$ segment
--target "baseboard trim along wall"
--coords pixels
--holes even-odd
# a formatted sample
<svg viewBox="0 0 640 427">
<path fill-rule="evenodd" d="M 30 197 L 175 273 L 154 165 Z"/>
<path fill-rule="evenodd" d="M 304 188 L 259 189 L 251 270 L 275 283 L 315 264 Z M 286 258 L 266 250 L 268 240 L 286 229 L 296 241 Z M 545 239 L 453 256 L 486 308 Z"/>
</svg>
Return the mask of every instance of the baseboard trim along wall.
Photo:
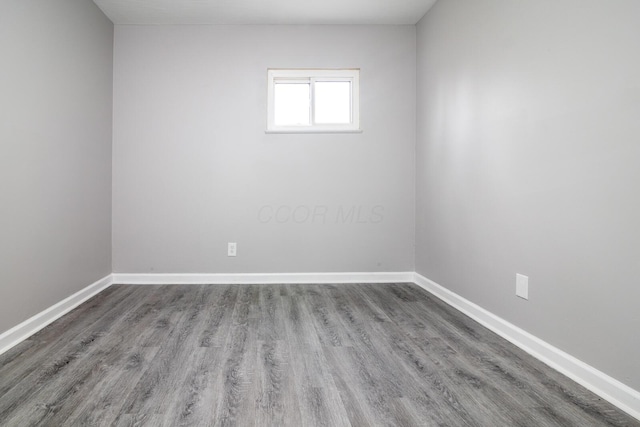
<svg viewBox="0 0 640 427">
<path fill-rule="evenodd" d="M 414 279 L 415 283 L 444 302 L 478 322 L 549 366 L 570 378 L 632 416 L 640 420 L 640 392 L 635 390 L 615 379 L 531 334 L 523 330 L 455 293 L 415 272 Z"/>
<path fill-rule="evenodd" d="M 262 273 L 196 274 L 126 274 L 116 273 L 112 275 L 114 284 L 133 284 L 137 285 L 158 284 L 267 284 L 288 283 L 311 284 L 352 283 L 381 283 L 414 282 L 414 272 L 341 272 L 339 273 Z"/>
<path fill-rule="evenodd" d="M 0 355 L 28 338 L 98 293 L 109 287 L 112 283 L 111 275 L 108 275 L 50 307 L 28 319 L 0 335 Z"/>
</svg>

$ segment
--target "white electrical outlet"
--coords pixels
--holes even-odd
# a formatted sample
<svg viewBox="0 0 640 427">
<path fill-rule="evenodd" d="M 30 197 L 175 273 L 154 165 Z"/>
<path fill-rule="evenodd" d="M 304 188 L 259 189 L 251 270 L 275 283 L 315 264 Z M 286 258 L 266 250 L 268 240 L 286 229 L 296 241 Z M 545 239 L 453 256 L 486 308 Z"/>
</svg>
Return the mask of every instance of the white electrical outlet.
<svg viewBox="0 0 640 427">
<path fill-rule="evenodd" d="M 525 276 L 520 274 L 516 274 L 516 295 L 526 300 L 528 300 L 528 276 Z"/>
<path fill-rule="evenodd" d="M 237 243 L 233 242 L 229 242 L 228 245 L 228 256 L 231 257 L 235 257 L 237 254 Z"/>
</svg>

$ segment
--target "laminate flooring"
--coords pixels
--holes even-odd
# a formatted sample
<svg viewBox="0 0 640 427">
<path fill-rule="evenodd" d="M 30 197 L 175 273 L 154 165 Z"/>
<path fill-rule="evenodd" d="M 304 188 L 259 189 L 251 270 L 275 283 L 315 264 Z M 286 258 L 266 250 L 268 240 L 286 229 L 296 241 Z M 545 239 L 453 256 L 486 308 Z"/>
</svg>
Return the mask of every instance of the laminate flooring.
<svg viewBox="0 0 640 427">
<path fill-rule="evenodd" d="M 224 285 L 112 286 L 0 357 L 0 425 L 9 426 L 324 426 L 640 426 L 637 421 L 412 284 L 280 285 Z"/>
</svg>

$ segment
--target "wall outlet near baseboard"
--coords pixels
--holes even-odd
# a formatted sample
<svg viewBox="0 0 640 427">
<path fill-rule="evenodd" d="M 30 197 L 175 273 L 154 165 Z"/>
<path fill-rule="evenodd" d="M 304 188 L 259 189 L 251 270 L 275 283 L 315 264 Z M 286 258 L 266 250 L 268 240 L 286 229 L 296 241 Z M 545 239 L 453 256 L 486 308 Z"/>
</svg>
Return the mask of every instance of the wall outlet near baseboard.
<svg viewBox="0 0 640 427">
<path fill-rule="evenodd" d="M 520 274 L 516 274 L 516 295 L 521 298 L 528 300 L 528 276 L 525 276 Z"/>
<path fill-rule="evenodd" d="M 229 242 L 228 245 L 228 257 L 236 257 L 237 253 L 237 243 L 233 242 Z"/>
</svg>

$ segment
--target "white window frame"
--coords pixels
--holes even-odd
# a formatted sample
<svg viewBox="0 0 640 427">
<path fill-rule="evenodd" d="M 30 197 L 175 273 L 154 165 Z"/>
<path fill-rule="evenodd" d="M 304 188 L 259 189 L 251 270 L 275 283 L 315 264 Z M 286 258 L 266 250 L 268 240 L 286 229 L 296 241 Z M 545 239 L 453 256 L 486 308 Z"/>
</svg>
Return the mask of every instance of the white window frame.
<svg viewBox="0 0 640 427">
<path fill-rule="evenodd" d="M 266 133 L 361 133 L 360 124 L 359 79 L 360 69 L 268 69 L 268 83 L 267 128 Z M 314 113 L 315 95 L 314 90 L 316 81 L 323 82 L 330 81 L 351 82 L 351 122 L 347 124 L 322 124 L 314 123 Z M 274 87 L 277 82 L 310 82 L 310 125 L 280 126 L 275 125 L 275 104 Z"/>
</svg>

